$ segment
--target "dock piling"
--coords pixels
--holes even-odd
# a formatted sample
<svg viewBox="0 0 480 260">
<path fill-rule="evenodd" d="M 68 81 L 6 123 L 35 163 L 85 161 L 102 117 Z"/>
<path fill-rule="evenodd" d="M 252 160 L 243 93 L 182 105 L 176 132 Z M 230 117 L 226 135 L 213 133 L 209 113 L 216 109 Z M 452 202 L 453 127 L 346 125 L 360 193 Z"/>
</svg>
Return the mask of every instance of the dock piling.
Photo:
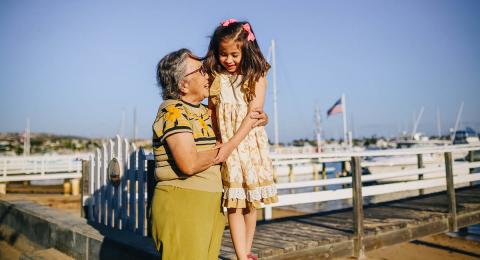
<svg viewBox="0 0 480 260">
<path fill-rule="evenodd" d="M 0 182 L 0 195 L 5 195 L 7 192 L 7 184 L 6 182 L 2 182 L 1 184 Z"/>
<path fill-rule="evenodd" d="M 318 180 L 318 170 L 317 165 L 318 161 L 316 159 L 313 164 L 313 180 L 316 181 Z M 315 186 L 314 189 L 314 191 L 318 191 L 319 190 L 318 186 Z"/>
<path fill-rule="evenodd" d="M 71 195 L 71 191 L 72 189 L 70 181 L 68 179 L 64 179 L 63 187 L 64 195 L 67 196 Z"/>
<path fill-rule="evenodd" d="M 288 175 L 289 179 L 290 184 L 291 183 L 295 182 L 295 177 L 293 169 L 293 165 L 290 164 L 288 165 L 289 169 Z M 294 189 L 290 189 L 290 193 L 292 194 L 296 192 L 295 191 Z"/>
</svg>

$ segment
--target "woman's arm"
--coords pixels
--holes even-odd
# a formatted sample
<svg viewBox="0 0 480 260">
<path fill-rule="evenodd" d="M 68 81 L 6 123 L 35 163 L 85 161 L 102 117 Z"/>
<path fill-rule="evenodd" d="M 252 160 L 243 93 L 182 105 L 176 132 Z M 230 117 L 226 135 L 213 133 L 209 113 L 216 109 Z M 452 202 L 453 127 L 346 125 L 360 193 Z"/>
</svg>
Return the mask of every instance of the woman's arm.
<svg viewBox="0 0 480 260">
<path fill-rule="evenodd" d="M 256 84 L 255 89 L 255 96 L 249 104 L 248 110 L 248 114 L 246 115 L 237 131 L 231 139 L 221 147 L 215 159 L 215 162 L 224 162 L 232 152 L 248 134 L 252 128 L 257 123 L 258 119 L 252 118 L 252 113 L 259 113 L 254 111 L 259 109 L 263 110 L 264 103 L 267 84 L 265 77 L 261 77 Z"/>
<path fill-rule="evenodd" d="M 176 165 L 180 170 L 181 172 L 187 175 L 193 175 L 201 172 L 207 169 L 214 164 L 214 160 L 216 155 L 217 155 L 218 149 L 213 149 L 197 152 L 196 147 L 192 133 L 182 132 L 184 133 L 177 133 L 167 137 L 166 141 L 169 148 L 172 153 Z"/>
</svg>

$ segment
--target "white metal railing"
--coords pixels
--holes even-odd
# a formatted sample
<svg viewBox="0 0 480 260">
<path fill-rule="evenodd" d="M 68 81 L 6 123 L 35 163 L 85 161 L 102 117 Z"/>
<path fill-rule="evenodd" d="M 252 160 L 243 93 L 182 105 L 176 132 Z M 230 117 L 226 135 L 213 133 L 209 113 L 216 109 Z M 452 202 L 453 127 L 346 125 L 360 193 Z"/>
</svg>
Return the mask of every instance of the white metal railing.
<svg viewBox="0 0 480 260">
<path fill-rule="evenodd" d="M 450 145 L 421 148 L 387 149 L 383 150 L 355 152 L 347 151 L 342 152 L 302 153 L 285 154 L 275 153 L 270 153 L 276 177 L 288 176 L 288 182 L 295 182 L 296 176 L 310 174 L 316 179 L 318 171 L 321 171 L 325 163 L 342 163 L 342 168 L 338 173 L 346 173 L 349 169 L 351 158 L 357 156 L 362 158 L 362 167 L 366 168 L 370 167 L 389 166 L 401 166 L 408 169 L 417 164 L 417 160 L 416 156 L 420 154 L 424 156 L 425 163 L 430 167 L 434 164 L 439 164 L 443 159 L 443 152 L 447 151 L 451 151 L 458 157 L 464 157 L 463 153 L 480 146 L 466 144 L 468 145 Z M 372 158 L 376 159 L 384 156 L 387 160 L 377 161 L 371 161 L 367 158 Z M 325 170 L 330 173 L 333 168 L 329 168 Z M 388 158 L 394 159 L 389 161 Z"/>
<path fill-rule="evenodd" d="M 442 186 L 446 186 L 445 179 L 445 167 L 435 169 L 428 169 L 426 168 L 415 170 L 404 171 L 392 173 L 386 173 L 375 175 L 370 175 L 362 176 L 362 182 L 369 182 L 383 179 L 387 179 L 396 177 L 413 176 L 417 176 L 420 174 L 439 173 L 439 178 L 427 180 L 422 180 L 394 183 L 369 186 L 363 187 L 363 197 L 368 196 L 392 193 L 401 191 L 416 190 Z M 352 188 L 345 188 L 343 189 L 329 190 L 323 191 L 294 194 L 279 195 L 279 202 L 272 205 L 273 207 L 284 206 L 327 201 L 343 199 L 352 199 Z M 292 183 L 277 184 L 277 190 L 286 189 L 312 187 L 317 187 L 331 185 L 352 184 L 352 177 L 342 177 L 340 178 Z M 472 174 L 461 176 L 455 175 L 454 179 L 456 184 L 472 182 L 480 180 L 480 174 Z M 466 164 L 454 166 L 454 172 L 461 169 L 467 169 L 480 167 L 480 162 Z"/>
<path fill-rule="evenodd" d="M 81 160 L 89 156 L 86 154 L 78 154 L 76 155 L 56 155 L 34 156 L 4 156 L 0 157 L 0 182 L 35 180 L 64 179 L 67 178 L 81 178 Z"/>
<path fill-rule="evenodd" d="M 433 168 L 423 168 L 411 170 L 404 170 L 395 172 L 381 173 L 373 175 L 368 175 L 362 176 L 362 182 L 369 182 L 381 180 L 386 180 L 399 177 L 416 176 L 422 174 L 426 175 L 430 174 L 435 177 L 444 177 L 445 171 L 445 167 L 437 167 Z M 333 185 L 352 184 L 352 177 L 340 177 L 338 178 L 316 180 L 299 182 L 289 183 L 281 183 L 276 185 L 278 190 L 287 189 L 301 188 L 314 187 L 319 187 Z M 458 163 L 454 164 L 454 173 L 465 170 L 469 168 L 475 168 L 480 167 L 480 162 L 475 162 L 473 163 Z"/>
<path fill-rule="evenodd" d="M 368 196 L 392 193 L 402 191 L 417 190 L 435 187 L 441 187 L 445 188 L 446 184 L 445 176 L 446 168 L 444 165 L 439 167 L 421 168 L 366 175 L 361 177 L 361 182 L 370 182 L 382 180 L 389 180 L 400 177 L 416 176 L 418 180 L 383 184 L 363 187 L 363 197 Z M 328 190 L 291 194 L 279 195 L 279 202 L 265 206 L 264 214 L 264 218 L 268 220 L 272 218 L 272 207 L 295 205 L 307 203 L 311 203 L 353 198 L 352 188 L 342 188 L 340 189 Z M 357 152 L 347 154 L 343 153 L 338 153 L 334 155 L 343 160 L 347 155 L 352 157 L 369 156 L 397 156 L 414 155 L 430 153 L 434 154 L 441 153 L 480 151 L 480 146 L 476 145 L 460 145 L 456 146 L 449 146 L 430 148 L 423 148 L 392 150 Z M 352 177 L 340 177 L 340 178 L 316 180 L 299 182 L 277 184 L 277 190 L 316 187 L 332 185 L 348 185 L 352 184 Z M 470 174 L 470 169 L 480 168 L 480 162 L 453 162 L 453 169 L 454 179 L 455 184 L 459 184 L 472 182 L 480 180 L 480 173 Z M 318 155 L 320 160 L 335 157 L 330 154 L 310 154 L 312 155 L 293 155 L 292 157 L 297 159 L 289 161 L 302 160 L 307 160 L 304 158 L 316 159 Z M 289 160 L 290 159 L 283 155 L 276 158 L 279 159 Z"/>
<path fill-rule="evenodd" d="M 324 155 L 314 154 L 308 156 L 302 155 L 292 156 L 296 159 L 308 158 L 316 159 L 351 156 L 352 177 L 348 177 L 326 180 L 316 180 L 307 182 L 278 184 L 278 189 L 286 189 L 314 187 L 336 184 L 351 184 L 351 188 L 343 188 L 294 194 L 279 195 L 279 202 L 264 207 L 264 219 L 268 220 L 272 218 L 272 208 L 274 207 L 348 199 L 352 199 L 352 217 L 354 238 L 353 255 L 358 258 L 364 255 L 364 224 L 363 201 L 364 197 L 416 190 L 420 190 L 420 194 L 424 194 L 422 190 L 431 188 L 447 190 L 448 212 L 448 230 L 454 232 L 458 230 L 458 220 L 456 204 L 455 188 L 464 184 L 480 181 L 480 173 L 476 173 L 475 169 L 480 167 L 480 162 L 474 162 L 474 152 L 480 150 L 480 146 L 464 145 L 462 146 L 450 146 L 430 148 L 407 149 L 384 151 L 346 153 L 340 153 Z M 407 155 L 417 155 L 417 165 L 418 169 L 397 171 L 377 174 L 369 176 L 362 176 L 362 156 L 403 156 Z M 427 153 L 434 154 L 443 153 L 444 166 L 425 168 L 422 155 Z M 362 182 L 377 181 L 402 177 L 417 177 L 417 180 L 374 185 L 363 187 Z M 469 152 L 469 162 L 454 162 L 452 153 Z M 292 157 L 279 156 L 278 158 L 287 159 Z"/>
<path fill-rule="evenodd" d="M 411 155 L 432 153 L 455 152 L 466 152 L 471 150 L 480 149 L 479 145 L 466 144 L 464 145 L 459 145 L 439 146 L 435 147 L 415 148 L 395 149 L 375 150 L 371 151 L 351 152 L 316 153 L 304 154 L 299 153 L 297 154 L 271 154 L 272 161 L 279 160 L 306 159 L 315 159 L 321 162 L 328 158 L 334 158 L 334 161 L 348 160 L 352 157 L 367 157 L 388 156 Z"/>
</svg>

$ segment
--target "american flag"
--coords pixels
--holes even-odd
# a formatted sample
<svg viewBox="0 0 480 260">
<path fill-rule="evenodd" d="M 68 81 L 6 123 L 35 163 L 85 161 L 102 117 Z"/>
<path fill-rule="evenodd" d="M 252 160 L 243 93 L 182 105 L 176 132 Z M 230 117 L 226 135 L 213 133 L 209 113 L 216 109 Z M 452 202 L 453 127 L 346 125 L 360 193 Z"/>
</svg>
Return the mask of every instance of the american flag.
<svg viewBox="0 0 480 260">
<path fill-rule="evenodd" d="M 338 113 L 342 113 L 343 112 L 342 99 L 340 98 L 327 112 L 327 117 Z"/>
</svg>

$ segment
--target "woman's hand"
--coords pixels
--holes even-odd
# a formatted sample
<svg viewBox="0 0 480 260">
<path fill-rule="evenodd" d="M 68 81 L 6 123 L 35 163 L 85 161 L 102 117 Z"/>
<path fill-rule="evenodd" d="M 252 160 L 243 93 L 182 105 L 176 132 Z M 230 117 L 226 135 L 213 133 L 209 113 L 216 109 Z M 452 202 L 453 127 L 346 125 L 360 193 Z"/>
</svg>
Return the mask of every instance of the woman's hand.
<svg viewBox="0 0 480 260">
<path fill-rule="evenodd" d="M 260 108 L 254 108 L 250 114 L 250 118 L 254 119 L 258 119 L 257 120 L 252 127 L 253 128 L 259 126 L 264 126 L 268 124 L 269 118 L 268 120 L 268 115 Z"/>
<path fill-rule="evenodd" d="M 221 145 L 218 153 L 214 161 L 215 164 L 223 162 L 225 162 L 230 155 L 233 151 L 235 147 L 230 143 L 228 142 Z"/>
</svg>

